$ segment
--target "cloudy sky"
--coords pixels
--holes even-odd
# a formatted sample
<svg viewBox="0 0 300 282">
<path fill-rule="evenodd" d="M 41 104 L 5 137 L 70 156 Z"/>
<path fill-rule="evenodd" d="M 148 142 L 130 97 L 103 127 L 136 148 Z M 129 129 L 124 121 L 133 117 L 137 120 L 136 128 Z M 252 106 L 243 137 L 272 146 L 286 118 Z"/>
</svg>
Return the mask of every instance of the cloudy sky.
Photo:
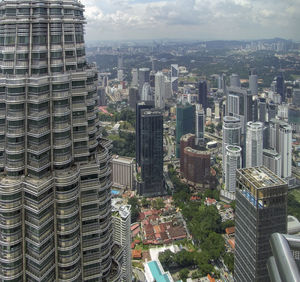
<svg viewBox="0 0 300 282">
<path fill-rule="evenodd" d="M 288 39 L 300 40 L 300 0 L 80 0 L 86 7 L 85 14 L 88 22 L 87 27 L 87 41 L 102 40 L 154 39 L 166 38 L 171 39 L 197 39 L 201 40 L 222 39 L 253 39 L 282 37 Z"/>
</svg>

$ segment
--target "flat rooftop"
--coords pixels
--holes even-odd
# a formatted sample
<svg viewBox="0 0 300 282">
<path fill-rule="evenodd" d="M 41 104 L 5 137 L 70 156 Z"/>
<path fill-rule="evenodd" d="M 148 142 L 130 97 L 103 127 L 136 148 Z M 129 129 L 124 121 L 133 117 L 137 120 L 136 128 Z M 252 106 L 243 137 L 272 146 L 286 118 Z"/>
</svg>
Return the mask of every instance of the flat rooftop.
<svg viewBox="0 0 300 282">
<path fill-rule="evenodd" d="M 128 164 L 133 164 L 134 162 L 134 158 L 126 157 L 115 155 L 114 154 L 112 161 L 114 162 L 118 162 Z"/>
<path fill-rule="evenodd" d="M 279 186 L 283 185 L 287 185 L 287 183 L 267 168 L 263 166 L 259 167 L 256 167 L 240 169 L 237 170 L 239 176 L 245 178 L 248 182 L 252 183 L 253 187 L 257 189 L 261 189 L 269 187 Z"/>
</svg>

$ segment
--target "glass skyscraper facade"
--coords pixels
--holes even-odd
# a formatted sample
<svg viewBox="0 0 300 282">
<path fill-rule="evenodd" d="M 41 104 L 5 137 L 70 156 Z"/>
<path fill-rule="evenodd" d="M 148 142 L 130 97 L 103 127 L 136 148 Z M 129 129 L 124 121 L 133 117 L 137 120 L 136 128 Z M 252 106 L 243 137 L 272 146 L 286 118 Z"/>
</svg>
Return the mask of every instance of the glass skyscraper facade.
<svg viewBox="0 0 300 282">
<path fill-rule="evenodd" d="M 71 0 L 58 1 L 52 0 L 35 1 L 23 0 L 21 1 L 1 1 L 0 6 L 0 201 L 0 281 L 119 281 L 119 263 L 114 260 L 111 218 L 111 170 L 109 164 L 111 156 L 111 144 L 101 138 L 101 132 L 97 111 L 97 71 L 86 63 L 84 37 L 84 7 L 79 1 Z"/>
</svg>

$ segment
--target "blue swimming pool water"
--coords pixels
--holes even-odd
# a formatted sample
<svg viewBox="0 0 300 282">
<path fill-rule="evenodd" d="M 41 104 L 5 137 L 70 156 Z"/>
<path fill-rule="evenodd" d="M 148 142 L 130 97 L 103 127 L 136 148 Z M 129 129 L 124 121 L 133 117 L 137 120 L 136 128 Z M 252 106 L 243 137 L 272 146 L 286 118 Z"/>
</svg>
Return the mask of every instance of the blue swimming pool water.
<svg viewBox="0 0 300 282">
<path fill-rule="evenodd" d="M 170 282 L 169 278 L 168 278 L 167 274 L 163 275 L 162 274 L 158 266 L 156 261 L 151 261 L 153 262 L 149 262 L 148 265 L 153 276 L 153 277 L 156 281 L 157 282 Z"/>
<path fill-rule="evenodd" d="M 121 193 L 120 192 L 116 190 L 111 190 L 111 192 L 113 195 L 117 195 Z"/>
</svg>

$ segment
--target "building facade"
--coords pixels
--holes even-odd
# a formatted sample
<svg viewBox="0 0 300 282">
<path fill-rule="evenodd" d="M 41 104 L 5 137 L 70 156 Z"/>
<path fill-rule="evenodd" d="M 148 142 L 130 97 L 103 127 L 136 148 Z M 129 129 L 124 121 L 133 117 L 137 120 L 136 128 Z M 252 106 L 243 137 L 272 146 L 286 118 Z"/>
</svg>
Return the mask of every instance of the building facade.
<svg viewBox="0 0 300 282">
<path fill-rule="evenodd" d="M 164 155 L 163 148 L 163 114 L 161 110 L 153 109 L 145 109 L 141 111 L 141 151 L 140 160 L 141 174 L 142 184 L 138 188 L 138 194 L 145 196 L 156 196 L 163 195 L 165 191 L 164 187 L 163 166 L 163 159 Z"/>
<path fill-rule="evenodd" d="M 177 93 L 178 91 L 178 84 L 179 70 L 179 66 L 176 64 L 172 64 L 171 67 L 171 86 L 173 93 Z"/>
<path fill-rule="evenodd" d="M 205 117 L 205 113 L 204 109 L 201 104 L 197 104 L 196 107 L 196 120 L 195 141 L 195 145 L 198 146 L 203 145 L 205 140 L 205 124 L 206 122 Z"/>
<path fill-rule="evenodd" d="M 269 169 L 279 177 L 281 177 L 282 168 L 281 167 L 282 163 L 281 159 L 281 155 L 279 154 L 274 150 L 268 149 L 264 149 L 263 152 L 263 165 L 267 167 Z"/>
<path fill-rule="evenodd" d="M 208 96 L 208 91 L 207 82 L 205 80 L 201 80 L 198 85 L 199 89 L 198 96 L 198 103 L 201 104 L 204 110 L 205 112 L 208 106 L 208 99 L 207 94 Z"/>
<path fill-rule="evenodd" d="M 134 187 L 134 181 L 133 177 L 134 171 L 134 160 L 133 158 L 117 156 L 113 156 L 112 161 L 112 174 L 113 186 L 117 188 L 126 189 L 130 189 L 131 191 Z"/>
<path fill-rule="evenodd" d="M 87 64 L 85 56 L 84 31 L 84 6 L 78 1 L 71 0 L 57 1 L 0 1 L 0 69 L 1 146 L 0 157 L 0 213 L 1 220 L 0 237 L 0 281 L 119 281 L 121 267 L 112 254 L 113 245 L 111 211 L 111 170 L 109 165 L 111 157 L 111 143 L 101 138 L 97 106 L 97 71 Z"/>
<path fill-rule="evenodd" d="M 251 167 L 262 166 L 263 162 L 262 163 L 263 157 L 263 123 L 257 122 L 249 122 L 247 125 L 246 146 L 246 167 Z"/>
<path fill-rule="evenodd" d="M 242 149 L 240 148 L 242 147 L 230 145 L 226 147 L 226 157 L 225 178 L 225 188 L 228 192 L 233 193 L 235 193 L 236 187 L 236 170 L 241 168 L 242 166 L 242 153 L 241 155 Z"/>
<path fill-rule="evenodd" d="M 162 109 L 166 108 L 165 107 L 165 100 L 166 96 L 165 89 L 166 91 L 165 82 L 165 77 L 162 72 L 158 72 L 155 76 L 155 108 Z"/>
<path fill-rule="evenodd" d="M 114 242 L 121 246 L 122 250 L 121 254 L 118 256 L 118 260 L 121 266 L 121 274 L 120 281 L 125 282 L 132 282 L 132 273 L 131 250 L 131 206 L 122 204 L 122 199 L 112 199 L 112 208 L 113 230 L 113 234 Z"/>
<path fill-rule="evenodd" d="M 282 233 L 286 234 L 287 226 L 287 183 L 265 167 L 250 168 L 237 170 L 236 208 L 235 248 L 234 275 L 234 281 L 239 282 L 245 282 L 252 281 L 265 282 L 270 281 L 267 269 L 267 261 L 272 253 L 270 243 L 271 235 L 276 232 Z"/>
</svg>

